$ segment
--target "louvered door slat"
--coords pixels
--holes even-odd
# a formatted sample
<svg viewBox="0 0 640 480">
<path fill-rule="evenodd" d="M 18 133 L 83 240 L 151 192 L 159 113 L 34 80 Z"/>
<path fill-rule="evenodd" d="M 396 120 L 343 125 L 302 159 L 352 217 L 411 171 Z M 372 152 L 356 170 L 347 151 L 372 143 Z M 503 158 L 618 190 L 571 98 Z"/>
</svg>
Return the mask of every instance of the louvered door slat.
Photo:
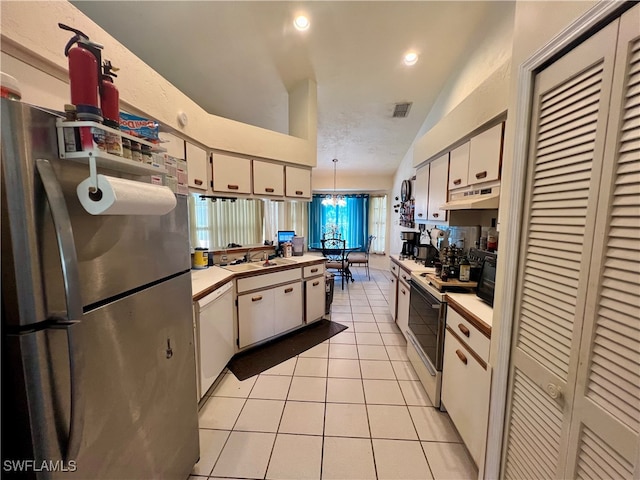
<svg viewBox="0 0 640 480">
<path fill-rule="evenodd" d="M 562 285 L 558 286 L 550 282 L 550 279 L 545 276 L 540 276 L 528 274 L 525 277 L 529 284 L 529 288 L 526 296 L 531 296 L 549 301 L 554 301 L 561 302 L 566 305 L 567 311 L 566 315 L 570 315 L 573 311 L 573 307 L 575 307 L 575 299 L 574 292 L 566 290 Z M 570 327 L 572 324 L 567 324 L 563 327 Z"/>
<path fill-rule="evenodd" d="M 546 312 L 552 316 L 561 316 L 567 314 L 567 307 L 554 303 L 549 303 L 547 298 L 541 295 L 528 295 L 522 298 L 522 306 L 531 310 L 537 308 Z M 556 323 L 552 323 L 549 328 L 558 335 L 564 335 L 571 336 L 571 331 L 563 329 L 563 325 Z"/>
<path fill-rule="evenodd" d="M 580 258 L 580 253 L 566 249 L 562 250 L 558 250 L 556 244 L 552 244 L 549 246 L 539 245 L 537 241 L 532 241 L 531 243 L 530 252 L 534 255 L 538 255 L 540 258 L 547 257 L 558 259 L 578 261 Z"/>
<path fill-rule="evenodd" d="M 585 112 L 584 109 L 578 111 L 579 115 L 575 114 L 565 116 L 555 121 L 545 125 L 545 129 L 540 131 L 539 138 L 540 143 L 544 145 L 548 141 L 554 138 L 558 135 L 573 134 L 583 135 L 585 128 L 592 129 L 590 125 L 597 120 L 597 104 L 594 104 L 593 108 L 593 112 Z"/>
<path fill-rule="evenodd" d="M 527 266 L 525 269 L 525 275 L 532 275 L 546 280 L 549 285 L 549 290 L 556 290 L 570 294 L 568 295 L 575 294 L 578 284 L 578 279 L 573 276 L 567 276 L 567 272 L 563 271 L 557 271 L 552 265 L 544 264 L 537 264 L 534 266 Z"/>
<path fill-rule="evenodd" d="M 589 142 L 578 144 L 564 150 L 553 151 L 549 151 L 544 155 L 538 155 L 538 159 L 537 163 L 542 164 L 559 159 L 573 157 L 578 158 L 593 151 L 593 144 Z"/>
<path fill-rule="evenodd" d="M 507 445 L 505 472 L 505 478 L 551 478 L 556 477 L 554 467 L 557 463 L 557 454 L 559 447 L 562 418 L 562 409 L 546 395 L 540 391 L 539 387 L 533 383 L 516 368 L 514 372 L 513 383 L 513 394 L 511 408 L 512 428 L 509 429 Z M 535 457 L 531 455 L 532 449 L 539 449 L 541 445 L 545 445 L 544 453 Z M 509 461 L 513 462 L 519 467 L 515 471 L 510 468 Z M 535 422 L 534 418 L 545 420 L 541 423 Z"/>
<path fill-rule="evenodd" d="M 562 167 L 554 168 L 546 168 L 537 172 L 535 178 L 538 180 L 571 174 L 577 172 L 577 167 L 576 163 Z M 589 163 L 585 162 L 585 171 L 588 171 L 588 164 Z"/>
<path fill-rule="evenodd" d="M 545 139 L 540 138 L 538 145 L 541 156 L 548 149 L 551 151 L 557 151 L 569 145 L 591 141 L 595 134 L 595 127 L 592 122 L 590 123 L 588 119 L 583 119 L 585 125 L 570 125 L 574 128 L 569 129 L 566 125 L 554 132 L 554 136 L 550 135 Z"/>
<path fill-rule="evenodd" d="M 545 237 L 539 238 L 533 235 L 530 236 L 530 245 L 534 248 L 538 248 L 543 249 L 548 251 L 557 247 L 557 241 L 570 245 L 575 243 L 574 237 L 570 235 L 564 235 L 558 234 L 555 236 L 556 240 L 555 241 L 549 238 L 549 239 Z"/>
<path fill-rule="evenodd" d="M 633 476 L 633 466 L 608 445 L 605 441 L 589 428 L 585 427 L 582 432 L 580 440 L 579 452 L 577 466 L 577 478 L 584 479 L 593 479 L 593 480 L 605 478 L 620 479 L 631 479 Z"/>
<path fill-rule="evenodd" d="M 572 156 L 568 156 L 564 155 L 559 158 L 555 160 L 545 162 L 540 164 L 536 174 L 539 174 L 550 169 L 560 168 L 589 161 L 591 157 L 591 151 L 587 151 L 580 154 Z"/>
</svg>

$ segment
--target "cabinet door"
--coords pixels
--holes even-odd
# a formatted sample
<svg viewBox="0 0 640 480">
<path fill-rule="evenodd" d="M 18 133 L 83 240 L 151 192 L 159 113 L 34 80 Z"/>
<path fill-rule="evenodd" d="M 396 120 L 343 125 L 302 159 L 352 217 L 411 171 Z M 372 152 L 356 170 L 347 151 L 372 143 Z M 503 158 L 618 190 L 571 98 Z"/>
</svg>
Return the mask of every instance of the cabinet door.
<svg viewBox="0 0 640 480">
<path fill-rule="evenodd" d="M 187 164 L 188 186 L 195 189 L 206 191 L 208 187 L 207 184 L 207 167 L 208 159 L 206 151 L 198 147 L 187 142 L 186 145 L 186 158 Z"/>
<path fill-rule="evenodd" d="M 284 196 L 284 166 L 282 165 L 255 160 L 253 160 L 253 193 L 257 195 L 278 196 Z"/>
<path fill-rule="evenodd" d="M 163 148 L 167 150 L 166 154 L 175 158 L 185 159 L 185 142 L 180 138 L 172 134 L 164 132 L 159 132 L 159 138 L 164 142 L 159 145 Z"/>
<path fill-rule="evenodd" d="M 305 281 L 305 315 L 306 323 L 310 323 L 319 319 L 325 314 L 325 284 L 324 277 L 317 277 Z"/>
<path fill-rule="evenodd" d="M 271 337 L 275 334 L 274 323 L 274 289 L 271 289 L 238 296 L 238 321 L 239 347 L 242 348 Z"/>
<path fill-rule="evenodd" d="M 470 150 L 470 142 L 466 142 L 466 143 L 451 151 L 450 154 L 449 179 L 449 190 L 464 187 L 469 184 L 468 177 Z"/>
<path fill-rule="evenodd" d="M 416 179 L 414 184 L 415 214 L 415 221 L 418 222 L 427 220 L 427 206 L 429 190 L 429 166 L 426 165 L 416 170 Z"/>
<path fill-rule="evenodd" d="M 309 169 L 294 167 L 286 165 L 285 168 L 285 175 L 286 181 L 285 186 L 286 192 L 286 196 L 296 198 L 307 199 L 311 199 L 311 170 Z"/>
<path fill-rule="evenodd" d="M 274 288 L 274 301 L 275 305 L 274 324 L 274 331 L 276 335 L 301 325 L 303 320 L 303 309 L 302 282 L 292 283 Z"/>
<path fill-rule="evenodd" d="M 392 317 L 393 321 L 396 321 L 397 317 L 397 309 L 398 287 L 398 279 L 396 276 L 392 276 L 389 287 L 389 312 Z"/>
<path fill-rule="evenodd" d="M 449 162 L 449 154 L 447 153 L 430 163 L 429 187 L 428 202 L 428 208 L 427 219 L 430 221 L 447 221 L 447 211 L 439 208 L 446 203 L 447 199 L 448 172 Z"/>
<path fill-rule="evenodd" d="M 470 139 L 469 166 L 469 172 L 468 176 L 469 184 L 479 183 L 498 180 L 500 176 L 501 155 L 502 151 L 503 123 L 501 123 L 488 130 Z"/>
<path fill-rule="evenodd" d="M 213 190 L 219 192 L 242 193 L 251 193 L 251 160 L 244 158 L 225 155 L 215 153 L 211 155 L 213 159 L 212 169 Z"/>
<path fill-rule="evenodd" d="M 409 318 L 410 296 L 410 286 L 401 281 L 398 283 L 397 306 L 397 317 L 396 322 L 402 333 L 406 338 L 408 328 Z"/>
<path fill-rule="evenodd" d="M 483 465 L 484 448 L 487 432 L 490 390 L 490 372 L 483 367 L 470 353 L 469 348 L 447 330 L 445 336 L 445 344 L 443 361 L 442 388 L 441 400 L 477 466 Z"/>
</svg>

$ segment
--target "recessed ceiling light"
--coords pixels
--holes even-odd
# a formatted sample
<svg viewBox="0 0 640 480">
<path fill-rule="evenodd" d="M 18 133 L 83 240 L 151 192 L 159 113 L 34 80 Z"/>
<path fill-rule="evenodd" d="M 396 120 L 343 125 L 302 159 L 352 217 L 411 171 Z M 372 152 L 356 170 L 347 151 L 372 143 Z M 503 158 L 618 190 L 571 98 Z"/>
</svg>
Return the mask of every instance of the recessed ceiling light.
<svg viewBox="0 0 640 480">
<path fill-rule="evenodd" d="M 304 31 L 308 29 L 310 25 L 309 19 L 305 16 L 304 15 L 300 15 L 295 18 L 294 23 L 295 28 L 300 31 Z"/>
<path fill-rule="evenodd" d="M 418 54 L 414 52 L 410 52 L 406 54 L 405 55 L 403 60 L 405 64 L 406 65 L 411 66 L 417 63 L 418 59 Z"/>
</svg>

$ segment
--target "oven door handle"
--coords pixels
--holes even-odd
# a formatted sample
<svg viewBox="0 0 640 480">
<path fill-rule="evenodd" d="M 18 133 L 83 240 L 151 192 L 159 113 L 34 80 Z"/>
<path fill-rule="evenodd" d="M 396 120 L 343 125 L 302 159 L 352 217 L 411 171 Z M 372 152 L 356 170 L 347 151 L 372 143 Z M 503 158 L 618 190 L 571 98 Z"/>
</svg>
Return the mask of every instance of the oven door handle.
<svg viewBox="0 0 640 480">
<path fill-rule="evenodd" d="M 431 363 L 425 355 L 421 348 L 413 337 L 408 330 L 406 331 L 407 335 L 406 336 L 413 345 L 417 353 L 423 362 L 428 371 L 430 375 L 435 377 L 436 373 L 435 369 L 431 365 Z"/>
</svg>

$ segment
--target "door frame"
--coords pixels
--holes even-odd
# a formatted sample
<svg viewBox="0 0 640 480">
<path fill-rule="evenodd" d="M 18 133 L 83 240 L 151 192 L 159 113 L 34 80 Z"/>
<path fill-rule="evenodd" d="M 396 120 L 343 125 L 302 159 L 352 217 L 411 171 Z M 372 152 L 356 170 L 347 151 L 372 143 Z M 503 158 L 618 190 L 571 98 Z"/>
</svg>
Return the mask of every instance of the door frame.
<svg viewBox="0 0 640 480">
<path fill-rule="evenodd" d="M 632 2 L 613 2 L 606 0 L 601 0 L 554 37 L 518 67 L 516 109 L 513 115 L 509 114 L 510 120 L 515 122 L 512 170 L 509 180 L 511 186 L 511 197 L 509 203 L 518 207 L 509 209 L 508 216 L 504 218 L 504 232 L 501 232 L 501 258 L 509 260 L 501 262 L 501 276 L 503 285 L 516 285 L 518 277 L 518 262 L 510 260 L 518 258 L 522 228 L 524 201 L 524 189 L 514 187 L 523 187 L 526 183 L 527 163 L 530 138 L 530 119 L 533 108 L 534 79 L 538 72 L 554 60 L 633 6 Z M 516 288 L 505 289 L 495 307 L 501 314 L 501 320 L 498 326 L 498 341 L 496 358 L 492 379 L 485 463 L 478 478 L 493 479 L 500 478 L 507 405 L 507 395 L 515 305 Z"/>
</svg>

